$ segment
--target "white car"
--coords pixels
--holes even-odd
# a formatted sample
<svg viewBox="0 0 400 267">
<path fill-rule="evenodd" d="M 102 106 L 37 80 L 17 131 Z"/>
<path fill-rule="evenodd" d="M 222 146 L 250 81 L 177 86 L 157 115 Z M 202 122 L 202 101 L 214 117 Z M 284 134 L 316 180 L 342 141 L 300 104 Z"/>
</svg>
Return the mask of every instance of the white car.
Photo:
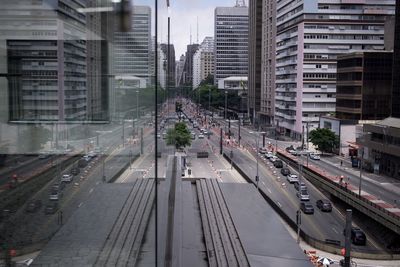
<svg viewBox="0 0 400 267">
<path fill-rule="evenodd" d="M 266 154 L 268 152 L 266 148 L 264 147 L 260 147 L 259 149 L 259 153 L 264 154 Z"/>
<path fill-rule="evenodd" d="M 61 182 L 66 182 L 68 183 L 72 181 L 73 179 L 73 175 L 71 174 L 64 174 L 61 178 Z"/>
<path fill-rule="evenodd" d="M 272 152 L 268 152 L 265 154 L 265 158 L 269 159 L 274 156 Z"/>
<path fill-rule="evenodd" d="M 297 197 L 302 201 L 309 201 L 310 199 L 310 197 L 307 191 L 308 190 L 300 190 L 300 191 L 296 193 Z"/>
<path fill-rule="evenodd" d="M 277 156 L 273 156 L 268 159 L 272 162 L 274 162 L 279 159 L 278 158 Z"/>
<path fill-rule="evenodd" d="M 309 155 L 310 159 L 316 160 L 320 160 L 320 156 L 319 155 L 314 153 L 310 153 Z"/>
<path fill-rule="evenodd" d="M 289 183 L 294 183 L 299 181 L 298 176 L 295 174 L 289 174 L 288 176 L 287 174 L 287 179 Z"/>
<path fill-rule="evenodd" d="M 204 135 L 203 134 L 199 134 L 198 137 L 200 139 L 204 139 Z"/>
</svg>

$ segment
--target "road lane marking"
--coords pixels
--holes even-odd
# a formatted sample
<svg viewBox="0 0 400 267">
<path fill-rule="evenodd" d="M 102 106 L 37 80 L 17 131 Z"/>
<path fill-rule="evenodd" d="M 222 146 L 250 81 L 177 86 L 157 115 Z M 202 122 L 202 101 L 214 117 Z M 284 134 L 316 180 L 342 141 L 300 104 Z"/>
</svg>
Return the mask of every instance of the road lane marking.
<svg viewBox="0 0 400 267">
<path fill-rule="evenodd" d="M 78 206 L 79 209 L 83 204 L 83 202 L 81 202 Z"/>
<path fill-rule="evenodd" d="M 339 233 L 333 226 L 332 229 L 336 234 L 340 234 Z"/>
<path fill-rule="evenodd" d="M 268 187 L 267 190 L 271 195 L 272 193 L 272 192 Z"/>
<path fill-rule="evenodd" d="M 92 193 L 94 189 L 92 187 L 89 191 L 89 195 L 90 194 Z"/>
<path fill-rule="evenodd" d="M 280 202 L 278 201 L 276 202 L 278 206 L 282 208 L 282 206 Z"/>
</svg>

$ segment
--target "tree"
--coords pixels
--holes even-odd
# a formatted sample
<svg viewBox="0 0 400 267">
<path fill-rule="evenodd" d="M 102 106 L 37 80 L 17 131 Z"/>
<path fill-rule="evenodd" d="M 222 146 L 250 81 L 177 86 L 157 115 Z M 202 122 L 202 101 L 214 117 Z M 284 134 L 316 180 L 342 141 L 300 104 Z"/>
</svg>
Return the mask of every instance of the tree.
<svg viewBox="0 0 400 267">
<path fill-rule="evenodd" d="M 191 144 L 191 135 L 185 123 L 181 122 L 177 122 L 179 123 L 176 123 L 174 128 L 167 131 L 167 145 L 175 145 L 176 148 L 180 148 L 185 147 Z"/>
<path fill-rule="evenodd" d="M 316 146 L 317 150 L 321 151 L 322 153 L 327 152 L 331 153 L 336 146 L 337 148 L 338 139 L 334 132 L 329 129 L 325 128 L 319 128 L 311 131 L 310 130 L 309 137 L 309 141 L 310 141 Z"/>
</svg>

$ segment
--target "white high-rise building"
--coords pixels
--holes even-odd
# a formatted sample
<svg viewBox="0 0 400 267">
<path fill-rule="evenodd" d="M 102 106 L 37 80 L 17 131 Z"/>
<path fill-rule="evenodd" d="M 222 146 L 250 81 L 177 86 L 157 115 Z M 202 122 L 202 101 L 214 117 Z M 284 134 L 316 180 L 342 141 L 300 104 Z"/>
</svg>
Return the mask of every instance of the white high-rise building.
<svg viewBox="0 0 400 267">
<path fill-rule="evenodd" d="M 132 11 L 132 29 L 128 32 L 115 32 L 114 39 L 114 62 L 115 74 L 120 75 L 130 75 L 146 79 L 146 84 L 150 84 L 151 73 L 155 72 L 151 68 L 152 57 L 151 16 L 151 9 L 147 6 L 133 6 Z"/>
<path fill-rule="evenodd" d="M 276 70 L 275 109 L 275 121 L 282 133 L 299 139 L 302 135 L 304 127 L 307 123 L 310 129 L 318 127 L 319 117 L 329 113 L 335 112 L 336 92 L 336 55 L 363 50 L 384 50 L 384 24 L 386 17 L 395 14 L 395 0 L 371 0 L 367 1 L 351 0 L 344 1 L 330 0 L 277 0 Z M 348 91 L 357 90 L 356 85 Z"/>
<path fill-rule="evenodd" d="M 209 74 L 214 75 L 214 39 L 211 37 L 205 37 L 199 48 L 193 57 L 193 88 L 198 87 L 201 81 L 205 79 Z"/>
<path fill-rule="evenodd" d="M 158 81 L 160 85 L 163 89 L 166 89 L 167 68 L 167 56 L 164 51 L 160 48 L 158 48 Z"/>
<path fill-rule="evenodd" d="M 214 55 L 214 64 L 215 68 L 214 83 L 217 84 L 219 79 L 234 76 L 247 76 L 248 72 L 248 25 L 249 21 L 248 12 L 248 7 L 243 5 L 237 5 L 234 7 L 217 7 L 215 10 L 215 16 L 214 20 L 215 24 L 214 33 L 215 42 Z"/>
</svg>

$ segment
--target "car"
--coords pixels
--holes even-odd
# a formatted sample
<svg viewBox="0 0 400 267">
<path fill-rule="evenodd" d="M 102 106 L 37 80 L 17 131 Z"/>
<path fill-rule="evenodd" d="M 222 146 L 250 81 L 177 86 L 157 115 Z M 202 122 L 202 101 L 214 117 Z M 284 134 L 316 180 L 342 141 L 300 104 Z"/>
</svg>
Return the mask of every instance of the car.
<svg viewBox="0 0 400 267">
<path fill-rule="evenodd" d="M 42 152 L 44 153 L 40 153 L 38 157 L 40 159 L 45 159 L 51 156 L 52 155 L 48 152 Z"/>
<path fill-rule="evenodd" d="M 277 168 L 283 168 L 283 164 L 282 160 L 275 160 L 273 163 L 273 165 Z"/>
<path fill-rule="evenodd" d="M 281 174 L 285 176 L 291 175 L 289 174 L 291 173 L 290 170 L 288 168 L 282 168 L 281 170 Z"/>
<path fill-rule="evenodd" d="M 62 195 L 62 192 L 57 190 L 52 190 L 49 195 L 49 200 L 53 201 L 61 199 Z"/>
<path fill-rule="evenodd" d="M 294 186 L 297 191 L 298 191 L 300 187 L 301 190 L 307 190 L 307 187 L 304 182 L 301 182 L 301 186 L 299 182 L 300 181 L 296 181 L 295 183 L 294 181 Z"/>
<path fill-rule="evenodd" d="M 199 134 L 198 137 L 200 139 L 204 139 L 204 135 L 203 134 Z"/>
<path fill-rule="evenodd" d="M 58 183 L 54 183 L 51 188 L 50 191 L 55 191 L 53 190 L 59 191 L 63 190 L 65 187 L 65 183 L 60 183 L 56 182 Z"/>
<path fill-rule="evenodd" d="M 367 239 L 365 233 L 360 229 L 356 227 L 351 227 L 351 237 L 350 237 L 353 244 L 357 245 L 361 245 L 365 246 L 366 244 Z M 345 230 L 343 230 L 343 235 L 345 235 Z"/>
<path fill-rule="evenodd" d="M 277 156 L 273 156 L 268 159 L 272 162 L 274 162 L 279 159 L 278 158 Z"/>
<path fill-rule="evenodd" d="M 57 211 L 58 207 L 58 202 L 56 201 L 52 202 L 51 202 L 46 205 L 44 209 L 44 213 L 47 214 L 53 214 Z"/>
<path fill-rule="evenodd" d="M 316 201 L 316 205 L 318 209 L 319 208 L 322 211 L 327 212 L 331 212 L 332 210 L 332 205 L 330 201 L 325 199 L 320 199 Z"/>
<path fill-rule="evenodd" d="M 157 139 L 161 139 L 161 135 L 159 134 L 157 134 Z"/>
<path fill-rule="evenodd" d="M 265 158 L 269 159 L 274 156 L 272 152 L 268 152 L 265 154 Z"/>
<path fill-rule="evenodd" d="M 29 213 L 33 213 L 37 211 L 41 208 L 42 204 L 41 200 L 37 199 L 34 199 L 30 200 L 26 206 L 26 207 L 25 211 Z"/>
<path fill-rule="evenodd" d="M 88 155 L 86 155 L 81 158 L 83 159 L 87 162 L 89 162 L 92 158 Z"/>
<path fill-rule="evenodd" d="M 266 154 L 268 152 L 266 148 L 264 147 L 260 147 L 259 149 L 259 153 L 262 154 Z"/>
<path fill-rule="evenodd" d="M 300 205 L 301 212 L 302 210 L 304 214 L 314 214 L 314 209 L 312 204 L 310 203 L 306 203 L 302 202 Z"/>
<path fill-rule="evenodd" d="M 80 173 L 80 169 L 78 168 L 72 168 L 71 170 L 71 174 L 76 176 L 77 175 Z"/>
<path fill-rule="evenodd" d="M 289 174 L 288 176 L 287 174 L 287 179 L 289 183 L 294 183 L 299 181 L 298 176 L 295 174 Z"/>
<path fill-rule="evenodd" d="M 298 191 L 296 194 L 298 198 L 302 201 L 309 201 L 310 199 L 310 197 L 307 191 L 308 190 L 301 189 L 303 190 Z"/>
<path fill-rule="evenodd" d="M 68 183 L 72 182 L 73 178 L 73 175 L 71 174 L 64 174 L 61 178 L 61 182 L 65 182 Z"/>
<path fill-rule="evenodd" d="M 311 159 L 316 160 L 320 160 L 320 156 L 317 154 L 313 153 L 309 153 L 310 160 Z"/>
</svg>

